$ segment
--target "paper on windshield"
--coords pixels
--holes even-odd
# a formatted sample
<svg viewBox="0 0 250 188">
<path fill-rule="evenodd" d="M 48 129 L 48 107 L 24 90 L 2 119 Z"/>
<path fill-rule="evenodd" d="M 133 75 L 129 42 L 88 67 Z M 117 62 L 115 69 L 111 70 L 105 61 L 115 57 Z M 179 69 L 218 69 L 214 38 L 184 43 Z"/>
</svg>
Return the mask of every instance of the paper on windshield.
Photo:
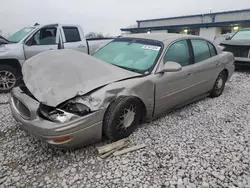
<svg viewBox="0 0 250 188">
<path fill-rule="evenodd" d="M 157 51 L 159 51 L 161 47 L 157 46 L 149 45 L 144 45 L 143 44 L 142 49 L 152 50 Z"/>
</svg>

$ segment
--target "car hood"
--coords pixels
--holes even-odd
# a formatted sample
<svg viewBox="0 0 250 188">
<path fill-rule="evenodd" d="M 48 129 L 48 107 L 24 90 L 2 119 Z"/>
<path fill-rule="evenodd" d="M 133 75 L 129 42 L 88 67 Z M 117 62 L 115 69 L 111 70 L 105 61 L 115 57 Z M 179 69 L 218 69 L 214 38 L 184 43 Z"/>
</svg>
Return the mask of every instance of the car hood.
<svg viewBox="0 0 250 188">
<path fill-rule="evenodd" d="M 110 83 L 129 78 L 140 76 L 142 75 L 140 74 L 128 71 L 105 62 L 86 54 L 72 50 L 58 50 L 43 52 L 31 58 L 24 63 L 22 70 L 24 83 L 29 90 L 36 99 L 45 104 L 50 106 L 55 107 L 65 101 L 79 95 L 84 95 L 93 90 L 106 85 Z"/>
<path fill-rule="evenodd" d="M 224 40 L 226 41 L 222 41 L 221 44 L 224 45 L 222 44 L 226 45 L 239 46 L 250 46 L 250 40 Z"/>
<path fill-rule="evenodd" d="M 0 39 L 1 39 L 6 42 L 9 43 L 11 42 L 9 41 L 4 37 L 0 35 Z"/>
<path fill-rule="evenodd" d="M 11 43 L 7 44 L 4 44 L 0 46 L 0 53 L 3 52 L 9 52 L 9 51 L 13 52 L 13 50 L 18 50 L 19 51 L 23 49 L 23 45 L 19 43 Z"/>
</svg>

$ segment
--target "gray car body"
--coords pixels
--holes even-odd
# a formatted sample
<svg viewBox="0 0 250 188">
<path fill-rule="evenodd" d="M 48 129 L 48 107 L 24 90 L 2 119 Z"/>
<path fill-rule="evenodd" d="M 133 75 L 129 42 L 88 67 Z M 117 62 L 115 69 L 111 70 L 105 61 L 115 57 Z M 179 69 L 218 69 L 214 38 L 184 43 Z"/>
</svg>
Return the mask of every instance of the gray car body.
<svg viewBox="0 0 250 188">
<path fill-rule="evenodd" d="M 23 69 L 24 81 L 31 92 L 36 98 L 42 100 L 36 100 L 21 91 L 20 88 L 14 88 L 11 94 L 10 103 L 12 113 L 15 119 L 20 122 L 22 127 L 37 138 L 56 147 L 69 148 L 75 148 L 84 146 L 100 140 L 102 136 L 103 119 L 106 111 L 111 102 L 121 96 L 133 96 L 138 98 L 143 102 L 145 109 L 145 120 L 151 120 L 160 116 L 164 113 L 179 106 L 201 99 L 209 95 L 220 72 L 226 70 L 228 80 L 234 72 L 234 57 L 232 53 L 222 51 L 216 47 L 218 54 L 215 56 L 202 62 L 183 67 L 181 71 L 161 73 L 164 63 L 163 58 L 170 45 L 179 40 L 192 39 L 198 39 L 207 40 L 202 38 L 193 36 L 169 34 L 158 34 L 136 34 L 124 36 L 124 37 L 148 39 L 160 41 L 164 44 L 164 48 L 160 56 L 151 73 L 146 76 L 121 69 L 86 55 L 77 55 L 76 52 L 71 52 L 67 50 L 61 51 L 61 53 L 72 54 L 72 61 L 67 63 L 73 62 L 73 56 L 77 56 L 75 60 L 92 62 L 92 69 L 85 69 L 87 63 L 83 63 L 81 72 L 84 74 L 90 71 L 93 75 L 79 77 L 76 70 L 80 68 L 80 64 L 76 63 L 76 69 L 72 68 L 67 71 L 67 78 L 61 78 L 61 71 L 54 70 L 56 67 L 49 69 L 49 67 L 42 70 L 38 70 L 39 65 L 38 61 L 46 60 L 49 56 L 57 53 L 45 53 L 31 59 Z M 57 123 L 46 120 L 40 117 L 37 113 L 41 101 L 52 106 L 56 106 L 61 102 L 69 99 L 79 102 L 88 106 L 93 113 L 65 123 Z M 39 82 L 39 75 L 43 73 L 51 75 L 56 72 L 60 79 L 53 79 L 51 84 L 48 79 Z M 53 138 L 67 135 L 73 135 L 72 139 L 66 142 L 60 143 L 54 143 Z M 25 117 L 20 110 L 20 103 L 26 106 L 30 114 L 29 118 Z M 62 61 L 65 66 L 67 61 L 63 61 L 63 57 L 57 56 L 56 61 Z M 104 74 L 110 72 L 116 72 L 113 74 Z M 100 73 L 100 79 L 95 78 Z M 72 86 L 73 81 L 76 85 Z M 31 62 L 35 62 L 33 66 Z M 66 89 L 69 85 L 70 89 Z M 29 67 L 34 66 L 34 69 Z M 38 82 L 42 85 L 39 86 Z"/>
</svg>

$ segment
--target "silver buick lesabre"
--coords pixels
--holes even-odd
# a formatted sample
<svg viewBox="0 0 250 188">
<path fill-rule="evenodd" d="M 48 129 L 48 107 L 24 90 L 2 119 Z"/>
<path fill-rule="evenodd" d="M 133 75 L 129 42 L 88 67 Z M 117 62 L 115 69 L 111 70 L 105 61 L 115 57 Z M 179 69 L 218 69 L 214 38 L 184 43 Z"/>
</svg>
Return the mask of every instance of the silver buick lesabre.
<svg viewBox="0 0 250 188">
<path fill-rule="evenodd" d="M 117 38 L 100 49 L 92 56 L 71 50 L 59 50 L 45 52 L 35 56 L 25 62 L 22 70 L 23 74 L 24 86 L 17 87 L 12 90 L 10 98 L 10 104 L 13 116 L 20 123 L 21 127 L 35 137 L 51 145 L 62 148 L 78 148 L 96 142 L 104 136 L 111 140 L 117 140 L 127 137 L 142 123 L 147 120 L 151 120 L 171 110 L 206 97 L 218 97 L 223 93 L 225 85 L 234 72 L 234 55 L 229 52 L 223 52 L 211 42 L 203 38 L 186 35 L 154 33 L 150 34 L 132 34 Z"/>
</svg>

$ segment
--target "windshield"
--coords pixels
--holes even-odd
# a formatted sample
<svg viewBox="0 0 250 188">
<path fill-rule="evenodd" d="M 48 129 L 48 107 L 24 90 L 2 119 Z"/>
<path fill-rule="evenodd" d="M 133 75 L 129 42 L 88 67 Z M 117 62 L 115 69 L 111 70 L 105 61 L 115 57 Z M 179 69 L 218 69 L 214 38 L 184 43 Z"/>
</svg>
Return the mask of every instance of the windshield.
<svg viewBox="0 0 250 188">
<path fill-rule="evenodd" d="M 147 71 L 152 67 L 153 67 L 162 48 L 162 43 L 156 41 L 137 39 L 121 38 L 113 41 L 108 44 L 92 55 L 95 57 L 106 62 L 119 67 L 122 68 L 135 72 L 143 73 Z"/>
<path fill-rule="evenodd" d="M 32 31 L 33 31 L 34 27 L 26 27 L 18 31 L 9 37 L 8 38 L 9 41 L 12 42 L 16 43 L 20 41 L 25 37 Z"/>
<path fill-rule="evenodd" d="M 246 30 L 242 30 L 236 33 L 231 39 L 232 40 L 244 40 L 249 39 L 250 41 L 250 29 Z"/>
</svg>

